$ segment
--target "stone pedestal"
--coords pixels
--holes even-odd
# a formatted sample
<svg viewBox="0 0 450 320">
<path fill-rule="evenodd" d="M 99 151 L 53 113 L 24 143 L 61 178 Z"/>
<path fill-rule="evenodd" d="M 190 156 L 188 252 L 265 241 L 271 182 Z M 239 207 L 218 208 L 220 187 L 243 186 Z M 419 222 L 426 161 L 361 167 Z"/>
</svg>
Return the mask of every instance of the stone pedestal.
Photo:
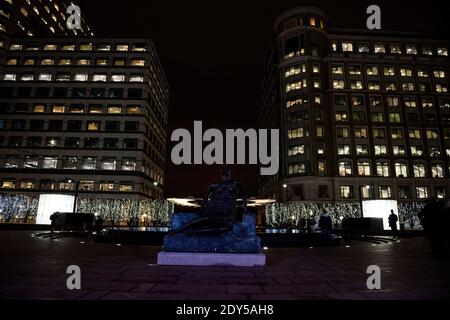
<svg viewBox="0 0 450 320">
<path fill-rule="evenodd" d="M 158 252 L 157 265 L 182 266 L 223 266 L 246 267 L 258 267 L 265 266 L 266 258 L 264 254 L 250 254 L 228 253 L 196 253 L 174 252 Z"/>
</svg>

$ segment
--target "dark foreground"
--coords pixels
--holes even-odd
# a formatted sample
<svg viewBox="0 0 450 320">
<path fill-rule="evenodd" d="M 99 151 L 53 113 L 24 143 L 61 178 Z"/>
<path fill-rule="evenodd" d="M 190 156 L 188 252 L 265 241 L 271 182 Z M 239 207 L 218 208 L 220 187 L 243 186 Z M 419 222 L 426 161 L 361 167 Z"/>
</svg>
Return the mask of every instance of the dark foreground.
<svg viewBox="0 0 450 320">
<path fill-rule="evenodd" d="M 57 241 L 40 237 L 32 237 L 32 231 L 2 231 L 0 235 L 0 299 L 7 299 L 181 299 L 205 300 L 242 299 L 270 300 L 287 299 L 450 299 L 450 260 L 436 260 L 431 258 L 427 241 L 422 238 L 403 239 L 396 243 L 373 244 L 368 242 L 355 241 L 339 247 L 321 248 L 275 248 L 266 250 L 267 266 L 263 268 L 197 267 L 159 267 L 155 265 L 157 252 L 163 249 L 158 247 L 105 244 L 95 243 L 88 239 L 78 238 L 62 238 Z M 67 277 L 66 270 L 69 265 L 78 265 L 81 269 L 81 290 L 68 290 L 66 284 Z M 367 290 L 366 281 L 369 276 L 365 271 L 369 265 L 378 265 L 381 269 L 381 290 Z"/>
</svg>

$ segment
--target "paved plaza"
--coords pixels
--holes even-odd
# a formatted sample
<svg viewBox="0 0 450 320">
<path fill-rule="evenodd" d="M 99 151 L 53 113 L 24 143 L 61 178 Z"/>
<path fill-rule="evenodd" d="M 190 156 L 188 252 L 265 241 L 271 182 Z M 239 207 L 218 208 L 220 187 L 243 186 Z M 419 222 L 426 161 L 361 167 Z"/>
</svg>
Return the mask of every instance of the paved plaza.
<svg viewBox="0 0 450 320">
<path fill-rule="evenodd" d="M 249 299 L 253 300 L 302 299 L 450 299 L 450 260 L 437 260 L 431 258 L 427 241 L 422 238 L 403 239 L 396 243 L 376 244 L 358 241 L 344 243 L 341 247 L 319 248 L 268 248 L 265 252 L 267 256 L 267 266 L 258 268 L 210 267 L 163 267 L 155 265 L 157 253 L 162 247 L 134 246 L 95 243 L 88 238 L 61 238 L 56 241 L 48 238 L 33 236 L 34 232 L 16 231 L 5 231 L 0 233 L 0 299 L 81 299 L 85 300 L 110 299 L 118 300 L 135 299 L 192 299 L 196 300 Z M 70 265 L 78 265 L 81 269 L 81 290 L 68 290 L 66 286 L 66 268 Z M 366 284 L 367 277 L 366 270 L 369 265 L 378 265 L 381 269 L 381 290 L 368 290 Z"/>
</svg>

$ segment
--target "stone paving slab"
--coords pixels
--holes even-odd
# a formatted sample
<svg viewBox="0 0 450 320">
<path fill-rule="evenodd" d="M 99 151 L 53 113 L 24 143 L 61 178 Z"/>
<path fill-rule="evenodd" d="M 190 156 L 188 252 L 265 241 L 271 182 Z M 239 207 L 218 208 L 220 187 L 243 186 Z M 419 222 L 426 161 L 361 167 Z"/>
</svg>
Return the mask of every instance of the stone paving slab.
<svg viewBox="0 0 450 320">
<path fill-rule="evenodd" d="M 102 244 L 71 238 L 63 238 L 58 241 L 31 237 L 31 232 L 6 231 L 0 233 L 0 299 L 51 299 L 110 300 L 146 299 L 153 300 L 334 300 L 450 299 L 450 260 L 432 260 L 427 241 L 422 238 L 403 239 L 395 244 L 375 245 L 363 242 L 348 243 L 349 247 L 317 248 L 270 248 L 266 250 L 267 264 L 263 267 L 208 267 L 156 266 L 157 253 L 163 249 L 159 247 Z M 367 267 L 373 264 L 381 266 L 382 290 L 372 291 L 366 288 Z M 81 267 L 81 290 L 67 290 L 66 285 L 66 267 L 73 264 Z"/>
</svg>

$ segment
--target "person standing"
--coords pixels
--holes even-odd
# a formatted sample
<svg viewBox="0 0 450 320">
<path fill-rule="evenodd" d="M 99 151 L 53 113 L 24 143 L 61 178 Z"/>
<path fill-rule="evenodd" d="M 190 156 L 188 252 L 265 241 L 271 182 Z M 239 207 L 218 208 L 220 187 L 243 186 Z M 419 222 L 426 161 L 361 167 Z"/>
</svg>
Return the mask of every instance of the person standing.
<svg viewBox="0 0 450 320">
<path fill-rule="evenodd" d="M 321 230 L 323 236 L 327 244 L 330 242 L 332 235 L 332 220 L 331 218 L 325 210 L 324 210 L 319 220 L 319 227 Z"/>
<path fill-rule="evenodd" d="M 394 210 L 391 210 L 391 214 L 389 215 L 388 222 L 389 220 L 389 225 L 393 233 L 393 240 L 398 240 L 398 229 L 397 227 L 398 217 L 394 212 Z"/>
</svg>

